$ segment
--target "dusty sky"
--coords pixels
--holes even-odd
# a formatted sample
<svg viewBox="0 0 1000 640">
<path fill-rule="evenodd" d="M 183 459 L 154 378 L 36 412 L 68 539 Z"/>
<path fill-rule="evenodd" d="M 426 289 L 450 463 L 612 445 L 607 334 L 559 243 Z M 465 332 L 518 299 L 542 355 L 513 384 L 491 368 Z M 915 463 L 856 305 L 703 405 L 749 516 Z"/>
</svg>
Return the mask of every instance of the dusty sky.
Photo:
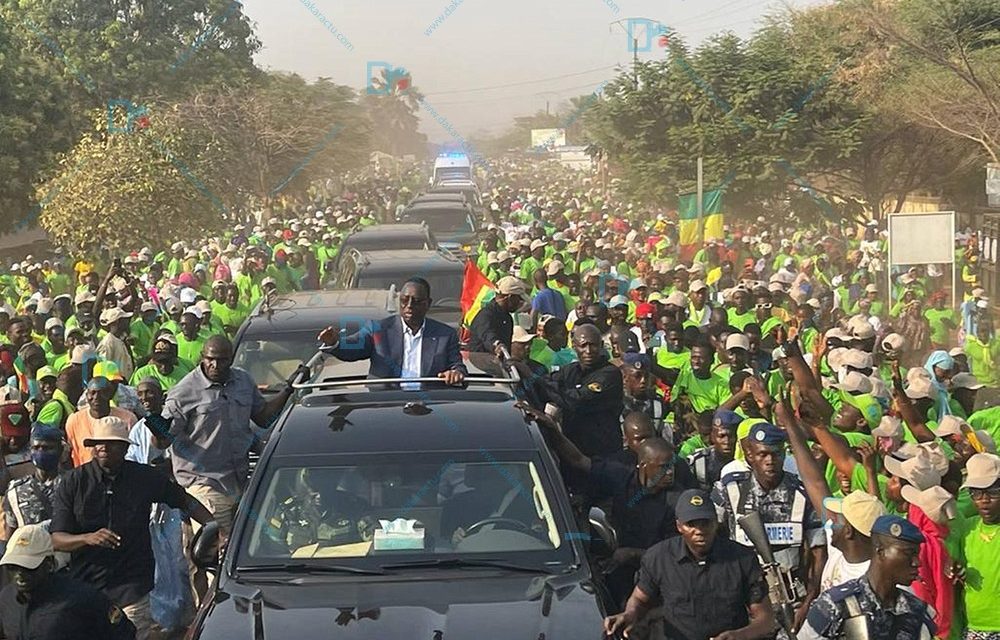
<svg viewBox="0 0 1000 640">
<path fill-rule="evenodd" d="M 673 27 L 692 45 L 715 33 L 726 29 L 746 38 L 766 14 L 782 9 L 782 0 L 244 0 L 244 11 L 254 22 L 263 46 L 257 61 L 266 69 L 296 72 L 309 80 L 326 76 L 338 83 L 363 89 L 369 63 L 385 62 L 411 71 L 414 85 L 425 94 L 427 103 L 460 134 L 466 137 L 482 132 L 499 133 L 511 125 L 514 116 L 531 114 L 550 105 L 553 112 L 570 97 L 590 93 L 632 61 L 631 46 L 626 33 L 627 20 L 643 18 Z M 421 128 L 433 142 L 449 140 L 445 127 L 421 109 Z M 644 52 L 644 29 L 641 23 L 633 29 L 639 40 L 640 60 L 662 55 L 654 40 L 648 52 Z M 821 0 L 786 0 L 795 8 L 815 4 Z M 450 6 L 452 14 L 435 24 Z"/>
</svg>

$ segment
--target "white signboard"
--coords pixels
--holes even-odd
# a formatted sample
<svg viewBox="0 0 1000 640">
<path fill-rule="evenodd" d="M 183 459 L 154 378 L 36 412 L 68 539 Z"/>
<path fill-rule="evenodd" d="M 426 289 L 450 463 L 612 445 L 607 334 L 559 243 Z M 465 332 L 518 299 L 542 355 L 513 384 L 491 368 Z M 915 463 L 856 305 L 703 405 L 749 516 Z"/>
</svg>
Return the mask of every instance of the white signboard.
<svg viewBox="0 0 1000 640">
<path fill-rule="evenodd" d="M 988 205 L 992 207 L 1000 207 L 1000 163 L 988 163 L 986 169 L 986 192 L 988 199 Z"/>
<path fill-rule="evenodd" d="M 952 307 L 956 305 L 958 293 L 954 246 L 956 217 L 954 212 L 905 213 L 888 214 L 888 251 L 887 290 L 890 308 L 893 301 L 893 267 L 899 265 L 951 264 L 952 273 Z"/>
<path fill-rule="evenodd" d="M 554 128 L 550 129 L 532 129 L 530 133 L 531 139 L 531 148 L 541 147 L 552 148 L 550 147 L 566 146 L 566 138 L 565 129 L 559 128 Z"/>
<path fill-rule="evenodd" d="M 935 212 L 933 213 L 912 213 L 890 214 L 888 220 L 890 266 L 895 265 L 951 264 L 954 260 L 955 212 Z"/>
</svg>

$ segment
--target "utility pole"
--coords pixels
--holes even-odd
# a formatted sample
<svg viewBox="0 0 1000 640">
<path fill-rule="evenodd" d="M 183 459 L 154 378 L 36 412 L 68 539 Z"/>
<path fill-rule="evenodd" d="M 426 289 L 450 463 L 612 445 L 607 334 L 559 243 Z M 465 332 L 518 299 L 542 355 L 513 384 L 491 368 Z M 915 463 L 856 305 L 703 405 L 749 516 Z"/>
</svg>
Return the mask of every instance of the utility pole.
<svg viewBox="0 0 1000 640">
<path fill-rule="evenodd" d="M 696 236 L 699 246 L 704 242 L 703 229 L 703 156 L 697 157 L 697 193 L 696 197 L 697 209 L 697 234 Z"/>
</svg>

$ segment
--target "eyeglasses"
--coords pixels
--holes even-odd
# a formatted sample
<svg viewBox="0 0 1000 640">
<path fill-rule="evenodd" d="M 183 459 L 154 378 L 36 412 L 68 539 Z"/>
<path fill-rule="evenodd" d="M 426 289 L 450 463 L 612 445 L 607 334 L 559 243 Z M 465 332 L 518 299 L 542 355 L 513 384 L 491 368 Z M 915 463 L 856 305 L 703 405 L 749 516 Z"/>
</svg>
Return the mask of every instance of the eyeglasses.
<svg viewBox="0 0 1000 640">
<path fill-rule="evenodd" d="M 969 488 L 969 492 L 970 496 L 973 500 L 987 498 L 994 500 L 1000 499 L 1000 487 L 996 488 L 980 489 Z"/>
<path fill-rule="evenodd" d="M 399 303 L 400 307 L 415 306 L 413 307 L 421 306 L 427 303 L 429 299 L 425 298 L 419 298 L 408 296 L 399 296 Z"/>
<path fill-rule="evenodd" d="M 755 305 L 755 308 L 759 310 L 768 310 L 772 309 L 773 305 L 772 303 L 759 303 Z"/>
</svg>

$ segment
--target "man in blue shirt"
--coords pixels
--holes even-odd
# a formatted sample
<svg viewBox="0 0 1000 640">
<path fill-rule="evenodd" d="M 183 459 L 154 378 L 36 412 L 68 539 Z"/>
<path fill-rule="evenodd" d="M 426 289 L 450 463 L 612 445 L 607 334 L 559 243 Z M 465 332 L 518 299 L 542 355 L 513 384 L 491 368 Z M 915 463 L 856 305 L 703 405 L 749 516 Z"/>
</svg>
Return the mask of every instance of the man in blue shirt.
<svg viewBox="0 0 1000 640">
<path fill-rule="evenodd" d="M 533 279 L 537 292 L 532 301 L 532 320 L 544 315 L 551 315 L 565 321 L 568 316 L 564 299 L 561 293 L 547 286 L 547 269 L 539 269 L 534 272 Z"/>
</svg>

